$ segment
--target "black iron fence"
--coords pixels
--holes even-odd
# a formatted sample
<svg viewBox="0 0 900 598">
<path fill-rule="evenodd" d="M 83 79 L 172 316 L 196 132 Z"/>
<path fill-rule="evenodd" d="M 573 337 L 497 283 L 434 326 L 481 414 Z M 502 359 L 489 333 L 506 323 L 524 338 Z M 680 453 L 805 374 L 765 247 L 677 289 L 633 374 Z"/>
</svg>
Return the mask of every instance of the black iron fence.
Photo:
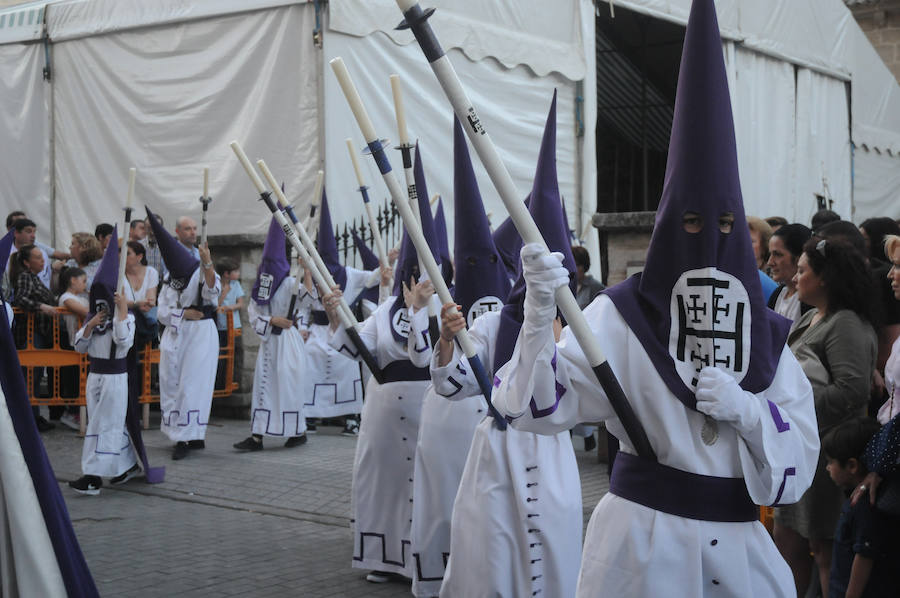
<svg viewBox="0 0 900 598">
<path fill-rule="evenodd" d="M 360 237 L 373 252 L 377 251 L 374 242 L 374 238 L 365 213 L 347 222 L 337 225 L 334 232 L 340 258 L 343 264 L 356 268 L 362 268 L 361 258 L 355 248 L 353 237 L 354 233 Z M 387 250 L 398 246 L 402 237 L 403 225 L 396 207 L 385 198 L 380 206 L 373 199 L 372 204 L 377 227 Z"/>
</svg>

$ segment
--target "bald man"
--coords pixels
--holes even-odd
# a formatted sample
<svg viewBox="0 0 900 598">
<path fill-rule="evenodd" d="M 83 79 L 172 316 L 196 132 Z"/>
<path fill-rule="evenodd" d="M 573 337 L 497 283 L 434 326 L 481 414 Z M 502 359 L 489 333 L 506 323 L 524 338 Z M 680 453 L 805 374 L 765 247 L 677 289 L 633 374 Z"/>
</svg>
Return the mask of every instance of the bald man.
<svg viewBox="0 0 900 598">
<path fill-rule="evenodd" d="M 197 240 L 197 224 L 195 220 L 188 216 L 181 216 L 176 221 L 175 234 L 178 240 L 195 258 L 199 259 L 199 251 L 196 246 Z"/>
</svg>

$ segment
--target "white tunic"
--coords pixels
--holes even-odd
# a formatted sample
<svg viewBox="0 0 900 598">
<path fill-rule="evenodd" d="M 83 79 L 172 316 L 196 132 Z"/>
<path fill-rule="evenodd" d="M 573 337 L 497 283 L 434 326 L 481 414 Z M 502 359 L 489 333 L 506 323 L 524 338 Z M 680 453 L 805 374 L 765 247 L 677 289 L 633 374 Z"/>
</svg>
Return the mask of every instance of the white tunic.
<svg viewBox="0 0 900 598">
<path fill-rule="evenodd" d="M 642 346 L 607 296 L 601 296 L 583 312 L 662 464 L 685 471 L 710 476 L 743 478 L 752 501 L 763 505 L 795 503 L 811 483 L 818 459 L 819 443 L 811 387 L 788 347 L 784 347 L 771 387 L 759 394 L 744 393 L 759 411 L 759 421 L 753 430 L 742 437 L 728 423 L 718 422 L 718 439 L 710 446 L 700 438 L 705 416 L 686 407 L 667 389 Z M 678 596 L 795 596 L 793 575 L 759 521 L 731 523 L 696 520 L 659 512 L 609 493 L 598 504 L 588 526 L 577 596 L 587 597 L 600 595 L 637 597 Z M 579 421 L 605 421 L 609 430 L 621 440 L 623 452 L 635 453 L 571 331 L 566 328 L 558 345 L 552 342 L 552 332 L 534 332 L 526 321 L 511 361 L 497 374 L 502 381 L 493 398 L 500 412 L 515 417 L 514 427 L 545 433 L 563 431 Z M 557 404 L 555 411 L 544 417 L 533 417 L 530 403 L 532 396 L 539 414 Z M 531 355 L 522 359 L 523 350 Z"/>
<path fill-rule="evenodd" d="M 136 464 L 136 457 L 126 427 L 126 417 L 128 405 L 128 373 L 106 374 L 90 372 L 87 378 L 85 394 L 88 419 L 82 454 L 82 470 L 85 475 L 112 477 L 122 474 Z M 94 331 L 85 337 L 85 327 L 80 328 L 75 335 L 73 346 L 78 353 L 87 353 L 91 358 L 109 359 L 113 341 L 115 345 L 114 359 L 125 358 L 133 344 L 135 331 L 134 316 L 129 313 L 125 320 L 114 319 L 110 330 L 103 334 L 98 334 Z"/>
<path fill-rule="evenodd" d="M 445 436 L 444 453 L 454 461 L 461 449 L 466 458 L 463 468 L 450 477 L 451 467 L 443 467 L 442 493 L 452 492 L 458 486 L 451 512 L 444 496 L 435 496 L 429 500 L 431 522 L 420 526 L 414 516 L 414 532 L 424 528 L 422 551 L 433 572 L 437 556 L 450 552 L 446 572 L 437 569 L 433 576 L 443 573 L 443 585 L 437 582 L 442 597 L 513 597 L 538 595 L 568 598 L 574 596 L 581 556 L 583 517 L 580 480 L 568 430 L 549 436 L 520 431 L 508 426 L 506 431 L 498 430 L 489 416 L 483 418 L 469 434 L 471 447 L 462 448 L 462 439 L 454 443 Z M 456 346 L 454 358 L 444 367 L 437 367 L 437 355 L 432 363 L 432 379 L 438 393 L 452 394 L 460 383 L 463 388 L 447 402 L 459 407 L 453 412 L 462 420 L 464 402 L 477 401 L 478 410 L 484 405 L 478 385 L 462 352 Z M 481 314 L 474 322 L 469 333 L 480 359 L 489 371 L 493 363 L 500 313 Z M 419 596 L 434 595 L 434 585 L 414 582 L 414 593 L 420 587 Z M 451 401 L 456 396 L 469 397 L 458 401 Z M 421 507 L 418 493 L 415 507 Z"/>
<path fill-rule="evenodd" d="M 312 379 L 312 393 L 304 395 L 308 399 L 304 406 L 305 417 L 316 418 L 327 418 L 360 413 L 363 406 L 363 390 L 359 366 L 350 359 L 339 353 L 329 345 L 330 334 L 328 325 L 309 324 L 310 333 L 306 343 Z M 362 271 L 347 266 L 347 281 L 343 293 L 349 304 L 361 291 L 378 283 L 378 271 Z M 321 303 L 316 299 L 310 308 L 315 311 L 324 311 Z"/>
<path fill-rule="evenodd" d="M 158 299 L 158 319 L 166 327 L 160 342 L 160 362 L 159 369 L 161 421 L 161 429 L 172 441 L 187 441 L 205 438 L 214 387 L 219 348 L 215 319 L 187 320 L 182 318 L 184 309 L 197 303 L 199 284 L 203 277 L 203 270 L 198 266 L 192 275 L 188 284 L 180 293 L 167 284 L 163 287 Z M 219 278 L 217 274 L 214 287 L 210 288 L 204 284 L 202 290 L 202 304 L 216 306 L 221 288 Z"/>
<path fill-rule="evenodd" d="M 888 399 L 881 407 L 877 415 L 878 422 L 883 425 L 887 424 L 894 417 L 900 412 L 900 338 L 894 341 L 890 355 L 885 365 L 884 378 L 885 385 L 888 395 Z"/>
<path fill-rule="evenodd" d="M 353 516 L 351 523 L 354 539 L 352 567 L 398 573 L 412 578 L 414 565 L 409 547 L 412 516 L 414 460 L 423 395 L 430 384 L 430 380 L 389 382 L 379 385 L 373 377 L 368 384 L 354 462 L 351 505 Z M 406 345 L 397 342 L 391 333 L 389 312 L 395 298 L 389 298 L 359 328 L 360 337 L 382 367 L 393 362 L 409 360 L 416 350 L 414 336 L 410 335 Z M 331 338 L 331 346 L 347 354 L 356 350 L 346 333 L 340 327 Z"/>
<path fill-rule="evenodd" d="M 270 322 L 272 316 L 287 316 L 295 284 L 295 277 L 284 278 L 267 305 L 260 305 L 251 300 L 248 308 L 251 324 L 261 339 L 257 357 L 252 393 L 251 418 L 251 430 L 253 434 L 290 437 L 302 435 L 306 430 L 305 415 L 302 408 L 303 398 L 309 396 L 310 388 L 307 351 L 297 326 L 281 330 L 280 334 L 274 334 L 275 327 Z"/>
</svg>

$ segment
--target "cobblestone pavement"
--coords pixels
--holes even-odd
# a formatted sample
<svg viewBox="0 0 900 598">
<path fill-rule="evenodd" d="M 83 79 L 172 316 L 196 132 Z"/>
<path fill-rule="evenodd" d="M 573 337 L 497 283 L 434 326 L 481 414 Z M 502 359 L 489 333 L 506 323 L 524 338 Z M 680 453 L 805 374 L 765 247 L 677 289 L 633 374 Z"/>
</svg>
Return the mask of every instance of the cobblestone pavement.
<svg viewBox="0 0 900 598">
<path fill-rule="evenodd" d="M 97 498 L 77 495 L 63 483 L 80 476 L 81 439 L 72 431 L 58 429 L 42 435 L 83 551 L 102 596 L 127 598 L 164 596 L 355 597 L 411 597 L 408 583 L 371 584 L 365 581 L 365 572 L 350 567 L 352 540 L 349 529 L 351 473 L 356 439 L 339 435 L 339 428 L 321 427 L 305 446 L 285 450 L 277 439 L 266 438 L 263 452 L 238 454 L 230 447 L 248 435 L 248 421 L 213 418 L 208 431 L 205 450 L 193 450 L 187 459 L 174 463 L 170 458 L 171 443 L 158 431 L 158 415 L 153 428 L 144 434 L 152 466 L 166 465 L 166 482 L 152 486 L 137 479 L 117 488 L 104 487 Z M 596 464 L 596 455 L 577 450 L 585 506 L 585 524 L 596 503 L 609 488 L 605 465 Z M 581 439 L 575 439 L 577 449 L 582 447 Z"/>
</svg>

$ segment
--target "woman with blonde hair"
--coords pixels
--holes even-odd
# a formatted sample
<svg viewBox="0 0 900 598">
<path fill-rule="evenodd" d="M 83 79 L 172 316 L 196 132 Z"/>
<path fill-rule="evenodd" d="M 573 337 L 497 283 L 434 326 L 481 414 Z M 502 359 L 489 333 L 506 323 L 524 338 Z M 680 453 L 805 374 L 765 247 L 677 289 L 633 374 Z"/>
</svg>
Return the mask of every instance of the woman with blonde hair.
<svg viewBox="0 0 900 598">
<path fill-rule="evenodd" d="M 99 266 L 103 253 L 100 243 L 92 234 L 84 232 L 77 232 L 72 235 L 72 239 L 70 245 L 70 251 L 71 259 L 66 262 L 66 267 L 78 267 L 82 269 L 87 276 L 87 288 L 91 286 L 95 274 Z"/>
</svg>

